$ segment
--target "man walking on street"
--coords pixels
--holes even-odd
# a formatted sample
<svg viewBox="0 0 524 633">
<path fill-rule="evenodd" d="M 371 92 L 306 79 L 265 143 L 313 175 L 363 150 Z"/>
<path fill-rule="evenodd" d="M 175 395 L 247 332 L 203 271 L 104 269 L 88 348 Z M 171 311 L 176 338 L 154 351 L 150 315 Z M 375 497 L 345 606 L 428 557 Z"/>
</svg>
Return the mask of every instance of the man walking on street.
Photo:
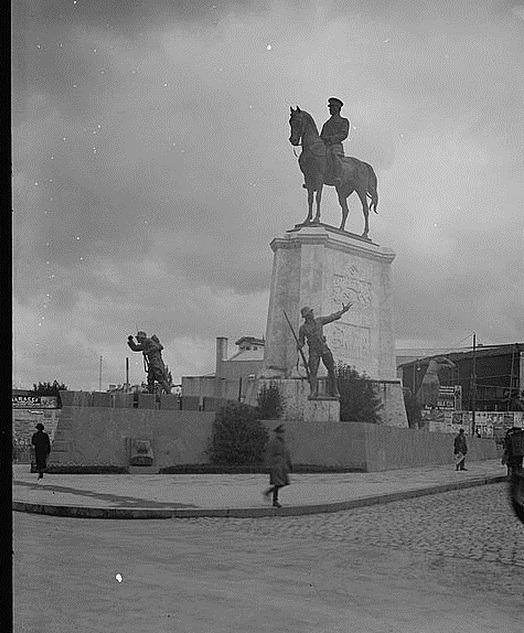
<svg viewBox="0 0 524 633">
<path fill-rule="evenodd" d="M 458 435 L 454 438 L 454 451 L 456 462 L 456 470 L 466 471 L 465 464 L 465 458 L 468 451 L 464 430 L 465 429 L 460 428 Z"/>
<path fill-rule="evenodd" d="M 266 464 L 270 472 L 270 483 L 271 487 L 264 492 L 264 495 L 267 499 L 272 493 L 273 497 L 272 502 L 273 506 L 278 508 L 282 507 L 278 500 L 278 495 L 279 489 L 289 484 L 289 473 L 292 469 L 291 455 L 285 443 L 283 435 L 285 431 L 283 425 L 279 425 L 274 430 L 275 435 L 268 443 L 266 451 Z"/>
<path fill-rule="evenodd" d="M 43 474 L 47 466 L 47 459 L 51 451 L 51 443 L 48 434 L 44 432 L 44 426 L 41 422 L 36 425 L 37 432 L 34 433 L 31 440 L 31 444 L 34 446 L 35 452 L 36 469 L 39 474 L 38 479 L 39 480 L 43 479 Z"/>
</svg>

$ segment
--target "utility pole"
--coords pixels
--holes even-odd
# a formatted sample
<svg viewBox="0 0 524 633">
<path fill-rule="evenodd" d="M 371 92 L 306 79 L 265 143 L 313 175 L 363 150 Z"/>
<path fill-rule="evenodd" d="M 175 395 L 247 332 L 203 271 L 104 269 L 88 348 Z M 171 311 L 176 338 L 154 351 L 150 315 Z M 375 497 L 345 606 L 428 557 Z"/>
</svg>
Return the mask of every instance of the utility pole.
<svg viewBox="0 0 524 633">
<path fill-rule="evenodd" d="M 102 364 L 103 358 L 104 357 L 100 356 L 99 361 L 99 390 L 101 393 L 102 389 Z"/>
<path fill-rule="evenodd" d="M 477 345 L 476 339 L 476 335 L 474 332 L 473 337 L 473 344 L 472 365 L 471 388 L 472 391 L 471 396 L 472 418 L 472 438 L 475 433 L 475 426 L 476 404 L 476 349 Z"/>
<path fill-rule="evenodd" d="M 129 386 L 129 357 L 126 357 L 126 380 L 125 378 L 126 390 L 127 390 Z"/>
</svg>

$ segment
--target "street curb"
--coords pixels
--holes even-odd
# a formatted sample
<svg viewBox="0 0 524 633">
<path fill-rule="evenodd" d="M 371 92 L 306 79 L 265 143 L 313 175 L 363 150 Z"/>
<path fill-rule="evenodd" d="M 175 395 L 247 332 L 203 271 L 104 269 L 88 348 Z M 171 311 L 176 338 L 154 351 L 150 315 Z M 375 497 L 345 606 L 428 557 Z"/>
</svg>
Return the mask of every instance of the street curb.
<svg viewBox="0 0 524 633">
<path fill-rule="evenodd" d="M 114 519 L 170 519 L 212 517 L 231 518 L 254 518 L 284 516 L 295 516 L 335 512 L 397 501 L 483 485 L 507 481 L 507 477 L 503 475 L 495 475 L 467 481 L 450 483 L 398 492 L 372 496 L 346 501 L 312 505 L 290 506 L 279 508 L 270 507 L 250 508 L 236 508 L 224 509 L 216 508 L 174 509 L 144 508 L 121 508 L 111 507 L 103 508 L 46 504 L 38 504 L 29 502 L 13 501 L 11 508 L 15 511 L 73 518 Z"/>
</svg>

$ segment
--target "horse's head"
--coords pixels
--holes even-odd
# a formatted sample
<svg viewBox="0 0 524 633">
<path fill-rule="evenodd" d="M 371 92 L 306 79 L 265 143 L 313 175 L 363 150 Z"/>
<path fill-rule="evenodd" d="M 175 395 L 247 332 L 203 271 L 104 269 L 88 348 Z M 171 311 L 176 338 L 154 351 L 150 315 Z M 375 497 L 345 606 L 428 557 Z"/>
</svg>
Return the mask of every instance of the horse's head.
<svg viewBox="0 0 524 633">
<path fill-rule="evenodd" d="M 290 118 L 289 122 L 291 130 L 291 134 L 289 139 L 290 143 L 294 146 L 299 146 L 304 131 L 305 115 L 306 113 L 297 106 L 295 110 L 290 106 Z"/>
</svg>

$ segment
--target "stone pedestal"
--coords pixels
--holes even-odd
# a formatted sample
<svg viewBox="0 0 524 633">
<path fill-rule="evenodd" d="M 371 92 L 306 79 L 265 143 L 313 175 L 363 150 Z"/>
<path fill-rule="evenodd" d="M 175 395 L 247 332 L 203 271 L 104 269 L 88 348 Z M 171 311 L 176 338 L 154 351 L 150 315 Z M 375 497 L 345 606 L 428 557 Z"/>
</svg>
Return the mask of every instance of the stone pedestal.
<svg viewBox="0 0 524 633">
<path fill-rule="evenodd" d="M 268 377 L 291 377 L 297 359 L 296 344 L 284 315 L 285 310 L 297 334 L 301 323 L 300 308 L 307 305 L 313 308 L 315 316 L 328 315 L 339 310 L 343 303 L 353 303 L 352 308 L 337 321 L 326 326 L 324 332 L 335 359 L 351 366 L 375 380 L 396 380 L 395 353 L 392 314 L 392 293 L 390 271 L 395 255 L 393 251 L 352 234 L 323 225 L 310 225 L 287 231 L 283 238 L 275 238 L 271 243 L 274 256 L 266 337 L 263 376 Z"/>
<path fill-rule="evenodd" d="M 303 420 L 306 422 L 340 422 L 340 403 L 338 399 L 332 398 L 327 398 L 325 399 L 319 398 L 317 399 L 308 399 L 305 403 L 303 415 Z"/>
<path fill-rule="evenodd" d="M 259 383 L 277 380 L 288 401 L 289 410 L 300 415 L 293 419 L 304 419 L 310 415 L 317 419 L 323 409 L 331 420 L 335 417 L 335 404 L 305 408 L 309 387 L 308 382 L 302 379 L 300 389 L 293 385 L 297 375 L 297 357 L 296 342 L 284 314 L 286 313 L 297 335 L 301 322 L 300 309 L 307 305 L 313 309 L 315 317 L 328 315 L 341 309 L 342 304 L 352 303 L 352 308 L 338 320 L 324 327 L 324 333 L 336 363 L 341 362 L 352 367 L 377 382 L 396 381 L 395 351 L 393 325 L 391 267 L 396 254 L 389 248 L 380 246 L 359 236 L 324 225 L 296 226 L 271 242 L 274 255 L 263 363 Z M 394 425 L 408 427 L 404 411 Z M 321 362 L 318 375 L 325 376 L 326 372 Z M 401 395 L 400 383 L 395 387 Z M 295 415 L 285 414 L 289 420 Z"/>
<path fill-rule="evenodd" d="M 308 397 L 310 392 L 309 383 L 305 380 L 298 377 L 297 378 L 269 379 L 260 378 L 259 383 L 259 390 L 264 385 L 267 387 L 273 385 L 277 386 L 284 402 L 284 412 L 282 418 L 284 420 L 299 420 L 321 422 L 332 421 L 337 423 L 340 419 L 340 404 L 337 399 L 322 397 L 312 400 Z M 319 383 L 319 392 L 323 390 L 324 382 L 320 378 Z"/>
</svg>

